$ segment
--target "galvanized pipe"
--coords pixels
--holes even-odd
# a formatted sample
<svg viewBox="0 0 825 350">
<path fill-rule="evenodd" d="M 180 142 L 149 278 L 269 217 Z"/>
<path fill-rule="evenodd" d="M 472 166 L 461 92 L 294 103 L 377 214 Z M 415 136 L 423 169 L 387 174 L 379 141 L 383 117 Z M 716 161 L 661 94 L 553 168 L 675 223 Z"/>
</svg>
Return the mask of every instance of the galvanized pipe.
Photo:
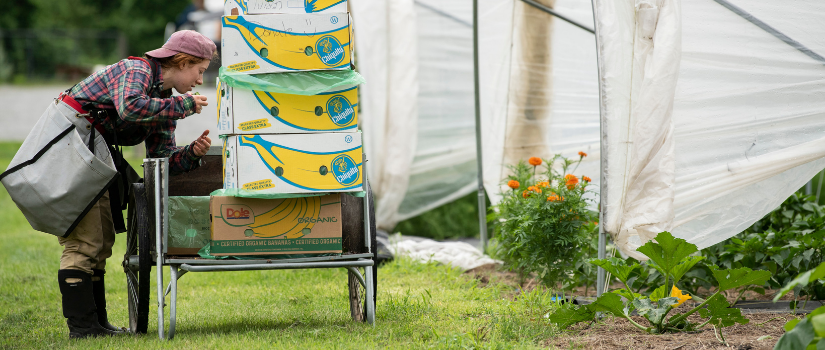
<svg viewBox="0 0 825 350">
<path fill-rule="evenodd" d="M 371 240 L 370 214 L 369 212 L 371 197 L 371 188 L 369 187 L 368 178 L 367 164 L 366 153 L 364 153 L 362 157 L 362 173 L 363 171 L 362 179 L 362 183 L 365 193 L 363 202 L 364 208 L 364 232 L 365 246 L 367 249 L 367 253 L 372 253 Z M 362 146 L 364 143 L 362 137 Z"/>
<path fill-rule="evenodd" d="M 350 266 L 351 267 L 346 267 L 347 270 L 354 274 L 363 287 L 366 289 L 366 283 L 364 277 L 363 277 L 358 269 Z"/>
<path fill-rule="evenodd" d="M 604 259 L 606 256 L 606 233 L 604 229 L 605 210 L 607 189 L 605 173 L 606 158 L 607 152 L 606 153 L 607 146 L 604 141 L 604 133 L 605 129 L 603 113 L 603 104 L 601 72 L 600 73 L 599 40 L 598 31 L 599 25 L 596 19 L 596 0 L 591 0 L 592 7 L 596 48 L 598 77 L 600 117 L 600 181 L 599 206 L 599 227 L 598 250 L 597 254 L 599 259 Z M 597 266 L 597 277 L 596 294 L 599 296 L 604 292 L 606 272 L 603 268 Z"/>
<path fill-rule="evenodd" d="M 373 253 L 362 253 L 360 254 L 352 254 L 316 257 L 288 259 L 267 259 L 233 260 L 220 260 L 198 259 L 165 259 L 165 264 L 178 264 L 201 265 L 240 265 L 263 264 L 303 262 L 324 261 L 355 260 L 361 258 L 369 258 L 373 257 Z M 137 264 L 137 256 L 133 256 L 129 259 L 135 258 L 134 264 Z"/>
<path fill-rule="evenodd" d="M 373 273 L 372 269 L 374 268 L 371 264 L 365 267 L 366 281 L 365 285 L 366 295 L 366 317 L 369 324 L 374 326 L 375 318 L 375 312 L 374 293 L 375 293 L 373 281 Z"/>
<path fill-rule="evenodd" d="M 486 210 L 486 196 L 484 188 L 483 175 L 481 128 L 479 80 L 478 29 L 478 0 L 473 0 L 473 43 L 474 77 L 474 91 L 475 121 L 476 145 L 478 188 L 477 188 L 479 228 L 482 247 L 482 252 L 486 251 L 488 236 L 487 238 Z"/>
<path fill-rule="evenodd" d="M 322 262 L 290 263 L 263 264 L 241 265 L 194 265 L 184 264 L 180 265 L 180 269 L 192 272 L 214 272 L 237 271 L 272 270 L 301 269 L 326 268 L 366 267 L 375 265 L 372 260 L 360 259 L 357 261 L 344 261 Z"/>
<path fill-rule="evenodd" d="M 178 273 L 178 269 L 176 265 L 171 265 L 170 268 L 171 281 L 170 284 L 171 288 L 170 307 L 170 319 L 169 332 L 168 341 L 174 338 L 176 322 L 176 312 L 177 290 L 177 282 L 180 276 Z M 181 271 L 184 273 L 187 271 Z"/>
<path fill-rule="evenodd" d="M 161 248 L 161 231 L 162 227 L 161 216 L 161 208 L 160 203 L 161 199 L 160 188 L 160 163 L 159 159 L 154 159 L 150 160 L 154 163 L 154 185 L 155 222 L 156 238 L 156 257 L 157 297 L 158 306 L 157 310 L 158 314 L 158 334 L 160 339 L 164 339 L 164 321 L 164 314 L 163 309 L 165 297 L 163 291 L 162 255 Z"/>
</svg>

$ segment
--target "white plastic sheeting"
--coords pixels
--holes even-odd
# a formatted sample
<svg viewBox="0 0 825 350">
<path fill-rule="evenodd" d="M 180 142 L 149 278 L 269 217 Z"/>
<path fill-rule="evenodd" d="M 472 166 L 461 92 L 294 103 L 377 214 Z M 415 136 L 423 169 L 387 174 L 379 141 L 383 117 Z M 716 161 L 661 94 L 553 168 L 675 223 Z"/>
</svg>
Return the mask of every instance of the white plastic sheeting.
<svg viewBox="0 0 825 350">
<path fill-rule="evenodd" d="M 399 221 L 417 215 L 463 196 L 477 188 L 473 78 L 472 0 L 392 0 L 388 1 L 350 0 L 354 22 L 357 67 L 367 81 L 361 88 L 361 119 L 364 126 L 368 167 L 374 188 L 384 199 L 378 201 L 378 226 L 390 230 Z M 557 152 L 576 158 L 579 150 L 591 154 L 576 172 L 593 178 L 593 189 L 598 188 L 599 117 L 595 39 L 591 33 L 559 20 L 518 0 L 480 0 L 479 43 L 485 185 L 492 202 L 497 202 L 501 179 L 507 174 L 505 166 L 531 156 L 550 157 Z M 415 43 L 417 54 L 402 59 L 416 58 L 418 91 L 400 90 L 389 78 L 393 70 L 405 71 L 414 64 L 388 61 L 390 44 L 395 42 L 404 44 Z M 555 10 L 583 24 L 593 23 L 590 0 L 556 0 L 554 6 Z M 409 155 L 414 157 L 411 164 L 397 164 L 394 169 L 385 170 L 387 156 L 382 148 L 394 148 L 399 152 L 405 147 L 410 153 L 397 153 L 399 162 Z M 394 183 L 403 183 L 402 170 L 408 174 L 405 191 L 400 187 L 388 191 L 384 182 L 375 182 L 382 171 L 394 171 Z M 383 134 L 387 128 L 380 123 L 404 125 L 408 132 L 400 137 Z M 390 106 L 415 102 L 417 115 L 394 113 Z M 412 3 L 415 15 L 404 12 L 404 17 L 388 15 L 389 11 L 400 6 L 406 11 Z M 388 93 L 406 97 L 389 102 Z M 404 26 L 405 30 L 392 30 L 396 26 Z M 403 199 L 395 208 L 398 196 Z"/>
<path fill-rule="evenodd" d="M 349 3 L 357 34 L 355 38 L 357 68 L 367 82 L 360 87 L 360 105 L 359 116 L 364 138 L 364 148 L 368 157 L 367 168 L 369 179 L 376 202 L 376 220 L 379 226 L 392 228 L 399 219 L 398 208 L 407 190 L 417 137 L 418 104 L 416 98 L 419 88 L 416 30 L 416 16 L 412 0 L 360 0 Z"/>
<path fill-rule="evenodd" d="M 638 259 L 645 257 L 635 251 L 638 246 L 652 239 L 661 231 L 670 231 L 674 214 L 674 142 L 672 116 L 674 93 L 678 76 L 681 51 L 681 23 L 679 0 L 596 1 L 594 5 L 597 21 L 601 76 L 603 129 L 602 138 L 607 155 L 604 167 L 605 185 L 602 189 L 606 203 L 602 221 L 605 231 L 613 234 L 615 244 L 628 254 Z"/>
<path fill-rule="evenodd" d="M 391 236 L 389 249 L 395 255 L 402 255 L 424 263 L 433 261 L 459 268 L 465 271 L 481 266 L 491 264 L 501 264 L 502 262 L 491 258 L 483 254 L 477 247 L 465 242 L 439 242 L 428 239 L 410 239 L 407 237 L 397 237 Z"/>
<path fill-rule="evenodd" d="M 825 43 L 820 35 L 825 29 L 825 23 L 820 20 L 825 11 L 825 3 L 817 1 L 795 1 L 791 4 L 762 1 L 689 0 L 681 2 L 681 54 L 672 115 L 675 164 L 672 200 L 674 217 L 671 227 L 675 235 L 704 248 L 735 235 L 772 210 L 825 166 L 825 63 L 810 52 L 825 54 Z M 647 218 L 654 217 L 658 226 L 665 228 L 670 190 L 654 187 L 633 193 L 633 173 L 626 164 L 658 164 L 654 161 L 621 151 L 621 143 L 610 137 L 623 137 L 614 130 L 631 127 L 633 147 L 642 142 L 666 139 L 667 129 L 659 126 L 654 134 L 635 127 L 632 113 L 620 111 L 634 104 L 653 104 L 667 99 L 666 92 L 642 101 L 633 101 L 635 74 L 632 43 L 633 29 L 638 30 L 634 14 L 636 1 L 596 0 L 603 100 L 607 136 L 605 230 L 612 234 L 622 250 L 628 253 L 643 243 L 644 234 L 639 233 Z M 628 202 L 658 203 L 665 209 L 642 214 L 625 210 Z M 658 25 L 652 41 L 673 44 L 680 40 L 675 31 L 660 32 Z M 663 9 L 674 1 L 649 2 Z M 661 166 L 662 183 L 667 183 L 668 169 Z M 777 31 L 798 44 L 778 38 Z M 741 11 L 737 13 L 723 4 L 731 4 Z"/>
<path fill-rule="evenodd" d="M 590 187 L 597 190 L 599 185 L 599 117 L 596 54 L 593 34 L 541 11 L 522 1 L 504 0 L 479 0 L 479 57 L 483 152 L 484 184 L 491 201 L 497 204 L 503 179 L 509 174 L 506 167 L 533 156 L 548 158 L 557 153 L 576 159 L 580 150 L 589 154 L 575 174 L 586 175 L 594 180 Z M 587 0 L 559 0 L 541 2 L 567 17 L 586 25 L 592 23 L 591 3 Z"/>
</svg>

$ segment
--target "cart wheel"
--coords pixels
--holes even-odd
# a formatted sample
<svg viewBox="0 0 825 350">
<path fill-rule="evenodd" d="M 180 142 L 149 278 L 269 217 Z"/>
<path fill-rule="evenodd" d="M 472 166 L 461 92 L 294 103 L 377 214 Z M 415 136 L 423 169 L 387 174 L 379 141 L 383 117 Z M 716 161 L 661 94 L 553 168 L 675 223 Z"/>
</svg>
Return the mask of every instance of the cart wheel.
<svg viewBox="0 0 825 350">
<path fill-rule="evenodd" d="M 344 216 L 344 223 L 348 232 L 347 242 L 350 247 L 350 251 L 354 251 L 358 253 L 363 253 L 367 251 L 364 245 L 363 214 L 363 201 L 352 197 L 347 198 L 349 203 L 345 203 L 345 198 L 342 196 L 342 205 L 346 205 L 341 209 L 346 211 L 346 216 Z M 366 291 L 357 278 L 352 272 L 348 272 L 348 281 L 349 297 L 351 312 L 351 316 L 354 321 L 366 322 Z M 377 262 L 377 250 L 376 227 L 374 204 L 372 196 L 371 188 L 368 183 L 367 190 L 367 195 L 370 200 L 370 219 L 371 247 L 373 254 L 373 260 Z M 377 294 L 377 265 L 372 270 L 373 291 L 373 302 Z M 360 270 L 365 272 L 365 269 Z"/>
<path fill-rule="evenodd" d="M 152 264 L 151 249 L 152 226 L 149 214 L 149 210 L 143 183 L 133 183 L 128 209 L 127 246 L 123 264 L 127 279 L 127 289 L 129 313 L 129 327 L 132 332 L 142 334 L 147 333 L 149 309 L 150 287 L 150 273 Z"/>
</svg>

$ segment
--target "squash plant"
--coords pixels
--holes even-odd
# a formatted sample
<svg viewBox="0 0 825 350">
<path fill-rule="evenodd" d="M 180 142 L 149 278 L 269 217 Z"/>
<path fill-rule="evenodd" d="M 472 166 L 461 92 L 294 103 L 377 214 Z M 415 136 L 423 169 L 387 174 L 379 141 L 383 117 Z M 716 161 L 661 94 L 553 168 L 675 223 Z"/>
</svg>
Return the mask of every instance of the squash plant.
<svg viewBox="0 0 825 350">
<path fill-rule="evenodd" d="M 803 319 L 793 319 L 787 322 L 784 326 L 786 333 L 780 338 L 775 346 L 775 350 L 809 350 L 825 349 L 825 315 L 825 306 L 821 306 L 813 311 Z M 774 302 L 778 301 L 784 295 L 794 290 L 801 289 L 819 280 L 825 279 L 825 261 L 816 268 L 802 273 L 784 287 L 774 298 Z"/>
<path fill-rule="evenodd" d="M 709 324 L 713 326 L 718 339 L 725 344 L 721 329 L 737 323 L 745 324 L 750 321 L 742 316 L 739 309 L 732 309 L 722 293 L 727 290 L 754 284 L 761 285 L 770 278 L 770 271 L 754 271 L 748 268 L 722 269 L 711 267 L 711 272 L 717 285 L 715 293 L 685 313 L 677 313 L 668 317 L 671 311 L 692 297 L 681 292 L 676 286 L 682 277 L 705 257 L 692 255 L 698 251 L 696 246 L 667 232 L 660 232 L 655 239 L 636 249 L 649 258 L 648 265 L 659 271 L 664 278 L 663 284 L 647 295 L 636 293 L 628 285 L 628 278 L 633 271 L 642 267 L 638 262 L 616 258 L 590 260 L 592 263 L 605 269 L 624 284 L 624 288 L 607 292 L 588 305 L 576 306 L 569 303 L 562 305 L 548 316 L 550 322 L 557 324 L 561 329 L 576 323 L 593 320 L 599 312 L 625 318 L 636 327 L 648 333 L 657 334 L 697 330 Z M 634 310 L 648 321 L 649 325 L 643 325 L 633 320 L 630 316 Z M 690 323 L 687 318 L 697 312 L 705 321 L 700 324 Z"/>
</svg>

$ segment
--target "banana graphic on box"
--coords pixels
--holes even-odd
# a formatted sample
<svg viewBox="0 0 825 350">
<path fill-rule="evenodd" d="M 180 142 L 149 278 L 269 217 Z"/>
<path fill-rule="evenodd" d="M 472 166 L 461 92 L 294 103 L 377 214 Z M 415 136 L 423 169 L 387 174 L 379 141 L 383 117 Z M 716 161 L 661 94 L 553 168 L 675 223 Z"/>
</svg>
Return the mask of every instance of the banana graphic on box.
<svg viewBox="0 0 825 350">
<path fill-rule="evenodd" d="M 254 222 L 247 226 L 253 231 L 252 236 L 263 238 L 271 238 L 285 235 L 286 239 L 294 239 L 302 237 L 309 233 L 315 224 L 312 220 L 306 220 L 303 218 L 317 218 L 320 212 L 320 197 L 302 197 L 300 198 L 292 198 L 286 199 L 281 203 L 270 211 L 254 217 Z"/>
<path fill-rule="evenodd" d="M 287 239 L 295 239 L 300 238 L 310 233 L 316 222 L 320 213 L 321 201 L 320 197 L 302 197 L 298 198 L 291 198 L 285 199 L 275 207 L 268 211 L 259 215 L 254 216 L 252 224 L 235 224 L 228 221 L 226 217 L 221 217 L 226 224 L 230 226 L 245 226 L 249 228 L 243 234 L 248 237 L 271 238 L 283 236 Z"/>
<path fill-rule="evenodd" d="M 237 30 L 248 47 L 252 51 L 260 58 L 273 66 L 286 70 L 304 70 L 342 68 L 349 67 L 350 62 L 349 31 L 348 18 L 343 18 L 335 29 L 321 32 L 293 32 L 291 28 L 272 28 L 248 21 L 244 16 L 224 16 L 222 20 L 223 27 Z M 245 63 L 229 64 L 227 68 L 242 71 L 259 69 L 258 64 Z M 225 61 L 233 56 L 225 56 Z"/>
<path fill-rule="evenodd" d="M 239 145 L 254 149 L 267 168 L 281 180 L 293 186 L 312 191 L 337 191 L 350 190 L 362 187 L 362 174 L 361 169 L 362 149 L 360 145 L 351 149 L 329 152 L 312 152 L 293 149 L 264 140 L 260 135 L 239 135 Z"/>
<path fill-rule="evenodd" d="M 309 131 L 341 131 L 355 129 L 357 125 L 357 87 L 353 87 L 346 90 L 318 94 L 328 96 L 325 103 L 319 106 L 319 101 L 323 101 L 318 95 L 310 96 L 284 94 L 252 90 L 253 94 L 264 111 L 280 122 L 297 129 Z"/>
<path fill-rule="evenodd" d="M 332 7 L 341 3 L 345 2 L 347 0 L 304 0 L 304 5 L 306 13 L 320 12 L 328 9 Z"/>
<path fill-rule="evenodd" d="M 227 6 L 228 2 L 231 7 L 233 3 L 234 4 L 241 8 L 240 14 L 244 14 L 248 13 L 248 9 L 247 0 L 225 0 L 224 3 L 224 7 L 226 10 Z M 230 13 L 225 10 L 225 14 L 230 14 Z"/>
</svg>

